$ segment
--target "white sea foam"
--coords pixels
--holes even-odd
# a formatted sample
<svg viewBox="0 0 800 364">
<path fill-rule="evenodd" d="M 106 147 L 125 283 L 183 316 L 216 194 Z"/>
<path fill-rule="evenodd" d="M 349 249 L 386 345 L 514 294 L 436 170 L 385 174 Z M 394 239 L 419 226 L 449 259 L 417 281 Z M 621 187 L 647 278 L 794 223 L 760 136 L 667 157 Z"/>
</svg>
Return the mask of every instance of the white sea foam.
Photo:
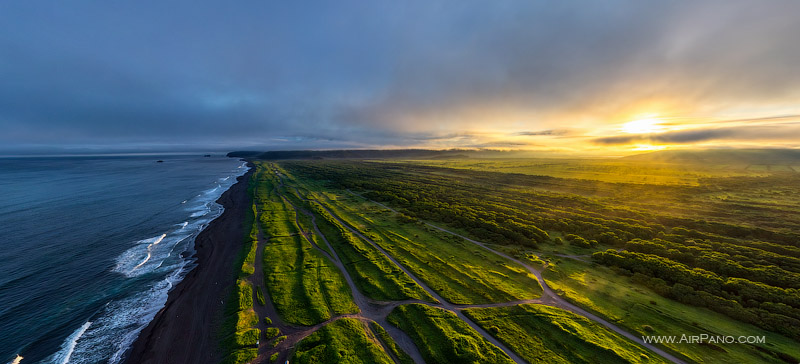
<svg viewBox="0 0 800 364">
<path fill-rule="evenodd" d="M 80 327 L 71 334 L 61 346 L 61 349 L 50 358 L 49 362 L 56 364 L 64 364 L 69 363 L 79 339 L 80 339 L 90 326 L 93 323 L 88 321 Z"/>
<path fill-rule="evenodd" d="M 166 302 L 169 290 L 182 279 L 192 266 L 193 259 L 172 252 L 192 251 L 194 238 L 208 223 L 222 213 L 222 207 L 215 202 L 223 192 L 236 182 L 236 178 L 231 178 L 220 182 L 214 187 L 182 203 L 194 207 L 187 210 L 192 212 L 191 216 L 171 231 L 164 232 L 154 237 L 137 241 L 116 259 L 116 264 L 112 270 L 130 278 L 153 272 L 157 278 L 147 288 L 123 298 L 111 301 L 87 323 L 65 340 L 61 350 L 51 357 L 48 363 L 63 363 L 78 364 L 104 362 L 116 364 L 122 360 L 125 353 L 144 327 L 149 323 Z M 237 177 L 248 171 L 244 163 L 231 172 Z"/>
</svg>

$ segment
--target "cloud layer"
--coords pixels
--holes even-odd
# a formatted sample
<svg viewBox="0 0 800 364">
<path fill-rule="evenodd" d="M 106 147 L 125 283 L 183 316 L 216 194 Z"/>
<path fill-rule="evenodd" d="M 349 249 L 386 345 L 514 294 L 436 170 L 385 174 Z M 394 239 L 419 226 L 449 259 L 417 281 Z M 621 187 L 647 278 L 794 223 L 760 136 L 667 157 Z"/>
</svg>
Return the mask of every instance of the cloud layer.
<svg viewBox="0 0 800 364">
<path fill-rule="evenodd" d="M 143 1 L 139 2 L 3 2 L 0 7 L 0 150 L 25 150 L 86 147 L 118 149 L 213 148 L 321 148 L 411 146 L 508 146 L 515 147 L 613 145 L 646 141 L 678 144 L 735 138 L 768 141 L 775 137 L 786 143 L 788 129 L 723 128 L 672 132 L 651 136 L 616 136 L 613 126 L 645 113 L 698 117 L 750 118 L 800 112 L 796 101 L 800 95 L 800 49 L 795 36 L 800 33 L 800 1 L 689 1 L 653 2 L 606 0 L 583 3 L 512 1 L 341 2 L 309 5 L 290 2 Z"/>
</svg>

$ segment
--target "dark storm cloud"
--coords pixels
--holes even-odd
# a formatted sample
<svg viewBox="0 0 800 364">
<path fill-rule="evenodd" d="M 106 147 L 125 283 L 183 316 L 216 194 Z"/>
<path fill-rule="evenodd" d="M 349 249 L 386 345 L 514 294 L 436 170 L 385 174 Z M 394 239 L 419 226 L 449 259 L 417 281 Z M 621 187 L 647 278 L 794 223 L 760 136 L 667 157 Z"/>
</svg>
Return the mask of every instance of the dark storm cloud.
<svg viewBox="0 0 800 364">
<path fill-rule="evenodd" d="M 649 2 L 619 0 L 582 3 L 513 1 L 337 2 L 333 3 L 174 1 L 98 2 L 29 1 L 0 3 L 0 141 L 4 148 L 89 145 L 149 147 L 211 145 L 226 148 L 257 146 L 291 148 L 415 145 L 427 141 L 478 144 L 480 136 L 466 129 L 493 123 L 505 129 L 503 118 L 482 119 L 481 110 L 523 110 L 541 115 L 537 122 L 516 122 L 519 130 L 535 130 L 528 135 L 559 136 L 558 115 L 565 110 L 585 110 L 601 116 L 644 98 L 675 97 L 677 104 L 704 104 L 704 111 L 756 100 L 780 100 L 798 96 L 800 53 L 795 34 L 800 34 L 799 1 L 693 1 Z"/>
<path fill-rule="evenodd" d="M 526 136 L 563 136 L 569 134 L 570 132 L 569 130 L 561 129 L 548 129 L 550 130 L 528 131 L 524 131 L 515 133 L 515 135 Z"/>
<path fill-rule="evenodd" d="M 667 144 L 682 144 L 724 140 L 728 141 L 761 142 L 767 144 L 771 141 L 797 141 L 800 136 L 800 124 L 789 124 L 785 125 L 773 125 L 745 126 L 722 128 L 688 130 L 651 134 L 624 135 L 592 139 L 593 143 L 604 145 L 616 145 L 640 143 Z"/>
</svg>

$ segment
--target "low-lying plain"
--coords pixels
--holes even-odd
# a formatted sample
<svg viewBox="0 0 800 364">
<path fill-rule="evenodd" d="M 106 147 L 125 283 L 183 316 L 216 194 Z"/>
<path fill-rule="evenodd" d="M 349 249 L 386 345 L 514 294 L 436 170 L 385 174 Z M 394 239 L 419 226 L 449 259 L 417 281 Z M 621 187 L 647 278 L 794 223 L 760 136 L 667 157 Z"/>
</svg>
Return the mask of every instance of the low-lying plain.
<svg viewBox="0 0 800 364">
<path fill-rule="evenodd" d="M 267 362 L 278 359 L 292 362 L 461 363 L 590 363 L 739 362 L 766 363 L 797 362 L 799 357 L 800 281 L 799 197 L 796 190 L 800 176 L 792 172 L 758 172 L 733 168 L 703 170 L 703 166 L 647 165 L 626 161 L 557 162 L 513 160 L 331 160 L 254 161 L 258 169 L 251 182 L 254 227 L 247 236 L 239 275 L 252 294 L 243 294 L 236 334 L 231 362 Z M 766 338 L 762 342 L 689 344 L 632 340 L 619 333 L 638 338 L 658 336 L 705 335 Z M 255 353 L 243 345 L 262 321 L 245 302 L 249 299 L 256 312 L 270 312 L 270 321 L 283 335 L 280 340 L 264 337 Z M 250 278 L 259 265 L 264 278 L 263 287 Z M 619 176 L 627 173 L 635 176 L 630 182 Z"/>
</svg>

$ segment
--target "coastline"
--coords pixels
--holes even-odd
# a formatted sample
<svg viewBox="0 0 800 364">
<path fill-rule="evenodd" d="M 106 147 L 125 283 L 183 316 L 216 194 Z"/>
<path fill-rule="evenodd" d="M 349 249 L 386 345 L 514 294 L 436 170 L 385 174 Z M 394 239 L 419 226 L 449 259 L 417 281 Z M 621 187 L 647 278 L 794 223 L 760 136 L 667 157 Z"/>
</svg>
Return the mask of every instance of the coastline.
<svg viewBox="0 0 800 364">
<path fill-rule="evenodd" d="M 223 206 L 224 210 L 222 214 L 211 222 L 196 238 L 194 244 L 197 265 L 169 292 L 167 301 L 164 306 L 141 332 L 129 350 L 123 363 L 135 364 L 142 363 L 217 363 L 222 359 L 217 351 L 218 341 L 217 330 L 220 326 L 224 311 L 224 301 L 228 288 L 233 287 L 236 278 L 233 272 L 233 265 L 240 250 L 244 233 L 242 224 L 249 204 L 247 193 L 247 183 L 253 171 L 252 165 L 248 163 L 251 168 L 247 173 L 237 178 L 237 182 L 224 192 L 216 202 Z"/>
</svg>

